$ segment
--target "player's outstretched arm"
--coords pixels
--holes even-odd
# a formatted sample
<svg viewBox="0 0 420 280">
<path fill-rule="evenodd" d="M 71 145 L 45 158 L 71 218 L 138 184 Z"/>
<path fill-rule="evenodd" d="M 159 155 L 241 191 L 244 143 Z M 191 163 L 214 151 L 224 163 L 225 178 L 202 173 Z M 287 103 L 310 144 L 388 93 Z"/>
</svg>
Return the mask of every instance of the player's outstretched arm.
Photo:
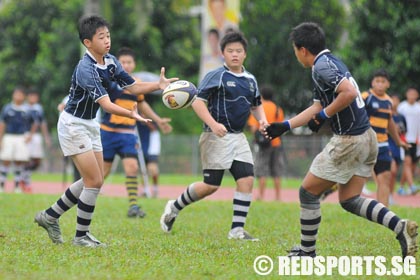
<svg viewBox="0 0 420 280">
<path fill-rule="evenodd" d="M 97 101 L 100 105 L 106 112 L 117 115 L 134 119 L 141 122 L 148 122 L 152 121 L 150 119 L 146 119 L 142 117 L 138 114 L 137 103 L 135 103 L 131 111 L 121 107 L 111 102 L 109 97 L 108 96 L 104 96 Z"/>
<path fill-rule="evenodd" d="M 266 136 L 271 139 L 278 137 L 285 133 L 293 128 L 296 128 L 307 124 L 311 120 L 313 116 L 320 112 L 322 107 L 319 101 L 315 101 L 312 105 L 294 117 L 290 119 L 283 122 L 276 122 L 271 124 L 265 128 L 264 132 Z"/>
<path fill-rule="evenodd" d="M 211 115 L 204 101 L 200 99 L 196 98 L 192 105 L 191 105 L 193 109 L 199 118 L 205 123 L 209 126 L 213 133 L 215 133 L 217 136 L 222 137 L 226 135 L 227 131 L 226 127 L 222 124 L 217 122 L 216 121 Z"/>
<path fill-rule="evenodd" d="M 156 113 L 146 101 L 143 101 L 138 103 L 138 108 L 141 113 L 148 118 L 152 119 L 158 126 L 161 131 L 165 134 L 169 134 L 172 130 L 172 126 L 168 123 L 172 120 L 168 118 L 162 118 L 157 114 Z"/>
<path fill-rule="evenodd" d="M 268 126 L 268 124 L 264 110 L 263 106 L 261 105 L 258 106 L 253 108 L 252 108 L 251 112 L 255 118 L 259 123 L 259 129 L 262 133 L 266 126 Z"/>
<path fill-rule="evenodd" d="M 138 95 L 143 94 L 147 94 L 157 90 L 162 90 L 164 89 L 171 83 L 178 80 L 180 78 L 166 78 L 165 75 L 165 69 L 163 66 L 161 69 L 160 77 L 159 81 L 155 82 L 144 82 L 136 81 L 133 85 L 126 88 L 126 89 L 129 93 Z"/>
</svg>

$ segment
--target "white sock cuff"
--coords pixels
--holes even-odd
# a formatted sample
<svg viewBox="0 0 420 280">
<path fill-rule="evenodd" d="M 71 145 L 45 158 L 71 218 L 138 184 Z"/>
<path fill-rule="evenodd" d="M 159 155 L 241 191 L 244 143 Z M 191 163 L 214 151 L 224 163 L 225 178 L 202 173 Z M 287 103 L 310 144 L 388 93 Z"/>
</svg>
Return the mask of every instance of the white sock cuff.
<svg viewBox="0 0 420 280">
<path fill-rule="evenodd" d="M 235 191 L 234 194 L 234 199 L 236 199 L 244 201 L 252 201 L 252 193 L 246 193 Z"/>
</svg>

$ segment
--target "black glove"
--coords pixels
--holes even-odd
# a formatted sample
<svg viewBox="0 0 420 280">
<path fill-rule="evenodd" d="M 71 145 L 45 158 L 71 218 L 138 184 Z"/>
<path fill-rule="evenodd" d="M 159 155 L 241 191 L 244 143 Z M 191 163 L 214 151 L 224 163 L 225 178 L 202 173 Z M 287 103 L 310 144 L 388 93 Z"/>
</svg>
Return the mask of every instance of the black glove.
<svg viewBox="0 0 420 280">
<path fill-rule="evenodd" d="M 283 122 L 276 122 L 272 123 L 267 127 L 265 129 L 267 135 L 272 139 L 280 136 L 286 132 L 290 130 L 290 123 L 287 121 Z"/>
<path fill-rule="evenodd" d="M 321 128 L 325 121 L 328 117 L 323 109 L 322 111 L 313 116 L 311 120 L 307 124 L 311 131 L 316 132 L 318 132 L 320 128 Z"/>
</svg>

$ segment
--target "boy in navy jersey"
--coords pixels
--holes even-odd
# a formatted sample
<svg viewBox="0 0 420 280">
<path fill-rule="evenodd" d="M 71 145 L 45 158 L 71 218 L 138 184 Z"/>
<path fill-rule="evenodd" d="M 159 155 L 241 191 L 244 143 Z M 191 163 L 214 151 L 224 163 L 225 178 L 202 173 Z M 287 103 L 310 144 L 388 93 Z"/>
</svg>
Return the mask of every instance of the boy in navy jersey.
<svg viewBox="0 0 420 280">
<path fill-rule="evenodd" d="M 99 125 L 95 118 L 99 105 L 107 112 L 141 121 L 150 121 L 141 117 L 137 112 L 137 103 L 129 111 L 111 102 L 108 93 L 112 82 L 117 82 L 122 88 L 126 88 L 128 92 L 135 94 L 142 94 L 165 88 L 170 82 L 177 79 L 166 79 L 162 68 L 159 82 L 147 83 L 138 83 L 122 69 L 121 65 L 116 58 L 108 53 L 111 46 L 110 34 L 107 23 L 103 18 L 96 16 L 90 16 L 80 19 L 78 28 L 80 40 L 87 49 L 86 53 L 76 67 L 72 77 L 69 99 L 58 121 L 58 134 L 61 148 L 65 157 L 70 155 L 82 178 L 71 185 L 56 203 L 46 210 L 38 212 L 35 217 L 35 222 L 46 230 L 51 240 L 55 243 L 62 243 L 63 241 L 58 221 L 61 215 L 77 203 L 77 217 L 76 234 L 73 240 L 73 245 L 87 247 L 105 246 L 91 234 L 89 229 L 97 198 L 104 179 L 102 146 L 100 136 Z"/>
<path fill-rule="evenodd" d="M 417 251 L 416 239 L 418 226 L 414 221 L 402 220 L 382 204 L 372 199 L 360 197 L 363 186 L 369 176 L 376 161 L 378 150 L 376 135 L 370 125 L 364 102 L 359 91 L 357 84 L 344 63 L 334 56 L 325 47 L 325 35 L 321 27 L 315 23 L 305 22 L 295 27 L 290 35 L 297 60 L 306 68 L 312 67 L 312 77 L 314 84 L 314 103 L 305 110 L 289 120 L 281 123 L 273 123 L 266 128 L 267 136 L 273 138 L 281 135 L 292 128 L 299 127 L 307 124 L 312 131 L 317 132 L 323 124 L 327 118 L 331 118 L 331 125 L 334 135 L 321 153 L 317 155 L 313 161 L 309 171 L 304 179 L 299 193 L 300 201 L 301 245 L 291 248 L 289 256 L 316 256 L 315 247 L 319 225 L 321 221 L 320 200 L 322 193 L 331 188 L 334 184 L 338 183 L 339 200 L 342 207 L 349 212 L 385 226 L 394 231 L 401 246 L 403 256 L 414 256 Z"/>
<path fill-rule="evenodd" d="M 25 102 L 26 93 L 24 88 L 20 87 L 16 87 L 13 92 L 12 97 L 12 102 L 3 107 L 0 116 L 0 158 L 1 162 L 0 167 L 0 192 L 4 191 L 4 186 L 9 168 L 12 163 L 14 164 L 15 179 L 15 192 L 19 193 L 22 191 L 27 192 L 29 191 L 23 183 L 23 173 L 25 164 L 29 162 L 30 156 L 30 152 L 28 148 L 28 143 L 31 139 L 38 125 L 37 121 Z"/>
<path fill-rule="evenodd" d="M 197 98 L 192 105 L 195 112 L 204 123 L 204 128 L 199 141 L 203 173 L 203 181 L 193 183 L 175 200 L 168 201 L 160 221 L 162 230 L 166 232 L 170 232 L 177 216 L 184 207 L 217 191 L 221 183 L 224 172 L 227 168 L 235 179 L 237 186 L 233 200 L 233 216 L 231 228 L 228 234 L 228 238 L 254 241 L 258 240 L 244 230 L 244 226 L 251 202 L 254 177 L 253 168 L 253 159 L 249 144 L 243 132 L 251 111 L 259 122 L 261 130 L 267 123 L 266 117 L 263 109 L 256 79 L 253 75 L 244 69 L 243 64 L 246 57 L 247 41 L 241 32 L 233 31 L 226 34 L 222 39 L 220 45 L 225 61 L 225 65 L 210 72 L 206 75 L 199 86 Z"/>
</svg>

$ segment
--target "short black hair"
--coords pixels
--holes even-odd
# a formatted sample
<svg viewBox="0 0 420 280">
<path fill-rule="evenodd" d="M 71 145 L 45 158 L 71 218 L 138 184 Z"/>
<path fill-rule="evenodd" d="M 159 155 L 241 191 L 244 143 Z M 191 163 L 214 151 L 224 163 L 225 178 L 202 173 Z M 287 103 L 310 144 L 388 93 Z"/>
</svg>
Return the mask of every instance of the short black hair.
<svg viewBox="0 0 420 280">
<path fill-rule="evenodd" d="M 246 53 L 247 49 L 248 43 L 245 37 L 242 32 L 236 30 L 226 33 L 224 36 L 221 40 L 220 45 L 221 51 L 223 52 L 227 44 L 232 43 L 238 42 L 241 43 Z"/>
<path fill-rule="evenodd" d="M 30 94 L 34 94 L 39 95 L 39 91 L 34 87 L 30 87 L 27 89 L 27 93 L 28 95 Z"/>
<path fill-rule="evenodd" d="M 297 48 L 305 47 L 311 54 L 316 55 L 322 51 L 326 48 L 326 43 L 325 34 L 323 30 L 317 23 L 311 22 L 303 22 L 292 29 L 292 31 L 289 38 Z"/>
<path fill-rule="evenodd" d="M 374 78 L 379 77 L 385 78 L 386 80 L 390 81 L 390 77 L 388 73 L 386 72 L 387 71 L 386 70 L 382 69 L 383 68 L 377 70 L 373 73 L 371 81 L 373 81 Z"/>
<path fill-rule="evenodd" d="M 210 28 L 208 31 L 209 36 L 211 34 L 213 34 L 217 36 L 218 39 L 220 36 L 220 31 L 219 33 L 218 29 L 214 28 Z"/>
<path fill-rule="evenodd" d="M 79 38 L 82 43 L 85 39 L 92 40 L 92 39 L 96 32 L 98 28 L 106 27 L 109 28 L 109 23 L 103 18 L 99 16 L 95 15 L 91 15 L 91 16 L 82 17 L 79 21 L 78 27 L 79 37 Z"/>
<path fill-rule="evenodd" d="M 19 85 L 15 87 L 13 91 L 13 92 L 18 91 L 24 93 L 25 95 L 27 94 L 27 90 L 25 86 Z"/>
<path fill-rule="evenodd" d="M 274 92 L 274 88 L 272 86 L 268 85 L 262 85 L 260 88 L 260 93 L 264 100 L 273 100 Z"/>
<path fill-rule="evenodd" d="M 135 61 L 135 54 L 134 50 L 130 49 L 132 48 L 125 47 L 120 48 L 117 52 L 116 57 L 119 58 L 121 57 L 119 56 L 131 56 Z"/>
</svg>

